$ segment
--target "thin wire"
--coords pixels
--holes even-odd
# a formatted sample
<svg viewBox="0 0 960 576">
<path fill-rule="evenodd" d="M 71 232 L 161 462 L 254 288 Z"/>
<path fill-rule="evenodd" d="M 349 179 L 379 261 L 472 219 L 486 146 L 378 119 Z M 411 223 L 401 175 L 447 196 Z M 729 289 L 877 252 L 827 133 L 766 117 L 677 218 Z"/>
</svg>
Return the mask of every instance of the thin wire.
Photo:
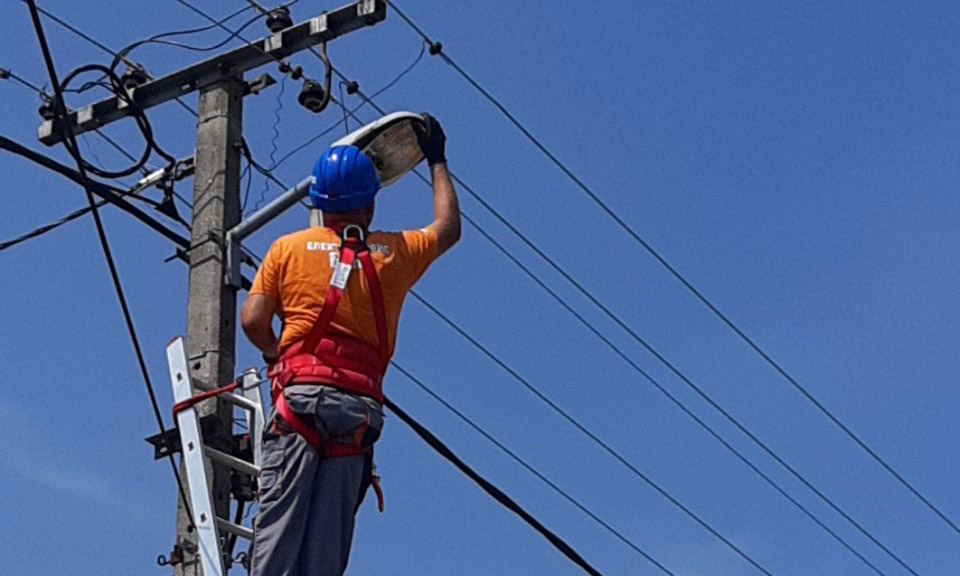
<svg viewBox="0 0 960 576">
<path fill-rule="evenodd" d="M 10 240 L 0 242 L 0 251 L 6 250 L 26 241 L 43 235 L 67 223 L 83 216 L 91 212 L 92 208 L 89 205 L 72 212 L 58 220 L 35 229 Z M 101 200 L 97 202 L 98 209 L 108 202 L 106 200 Z"/>
<path fill-rule="evenodd" d="M 960 535 L 960 527 L 900 474 L 802 385 L 738 326 L 731 320 L 683 275 L 621 218 L 589 187 L 562 162 L 513 115 L 503 104 L 484 88 L 444 52 L 439 52 L 440 57 L 491 103 L 532 143 L 632 238 L 741 339 L 821 412 L 908 490 L 955 531 Z M 429 37 L 391 0 L 386 0 L 387 4 L 425 41 L 433 44 Z"/>
<path fill-rule="evenodd" d="M 488 241 L 492 244 L 507 258 L 523 271 L 532 280 L 545 291 L 595 336 L 605 344 L 638 373 L 647 380 L 661 393 L 723 446 L 733 454 L 756 474 L 866 565 L 879 575 L 886 576 L 884 573 L 817 517 L 748 459 L 709 425 L 688 408 L 658 381 L 643 369 L 620 348 L 602 333 L 494 238 L 467 214 L 461 211 L 463 218 Z"/>
<path fill-rule="evenodd" d="M 282 119 L 281 114 L 283 107 L 283 102 L 282 97 L 285 91 L 285 86 L 287 77 L 285 74 L 281 80 L 279 91 L 276 98 L 276 106 L 274 112 L 274 121 L 272 127 L 273 135 L 270 142 L 270 151 L 269 158 L 271 167 L 275 165 L 275 156 L 278 150 L 277 142 L 280 135 L 279 127 Z M 264 178 L 264 186 L 260 193 L 259 198 L 255 203 L 252 210 L 256 211 L 265 199 L 266 195 L 269 191 L 269 180 Z"/>
<path fill-rule="evenodd" d="M 264 55 L 275 60 L 279 66 L 279 70 L 283 73 L 292 77 L 293 70 L 297 70 L 299 78 L 303 81 L 317 81 L 303 73 L 302 69 L 289 67 L 284 60 L 271 53 L 266 51 L 260 46 L 242 36 L 239 31 L 235 31 L 216 20 L 211 16 L 202 10 L 196 7 L 186 0 L 177 0 L 177 2 L 186 7 L 198 15 L 237 38 Z M 287 69 L 283 68 L 287 65 Z"/>
<path fill-rule="evenodd" d="M 35 93 L 42 99 L 49 99 L 49 97 L 42 88 L 17 75 L 9 69 L 4 68 L 0 68 L 0 79 L 12 79 L 24 87 Z M 93 131 L 110 144 L 111 146 L 122 154 L 132 162 L 136 162 L 138 160 L 115 141 L 98 128 Z"/>
<path fill-rule="evenodd" d="M 391 361 L 391 365 L 399 371 L 410 381 L 420 388 L 446 409 L 468 425 L 525 469 L 598 524 L 662 571 L 668 574 L 673 574 L 672 572 L 644 551 L 637 545 L 544 475 L 447 401 L 436 393 L 395 361 Z"/>
<path fill-rule="evenodd" d="M 68 23 L 58 17 L 47 10 L 37 6 L 37 10 L 64 28 L 113 57 L 119 57 L 123 62 L 132 67 L 138 67 L 138 64 L 134 62 L 125 56 L 121 56 L 115 51 Z M 188 104 L 179 97 L 175 99 L 178 104 L 195 118 L 199 117 L 197 112 Z M 145 72 L 149 78 L 150 74 Z"/>
<path fill-rule="evenodd" d="M 252 164 L 248 161 L 246 166 L 241 174 L 241 180 L 246 179 L 245 191 L 243 197 L 241 205 L 241 214 L 245 213 L 247 204 L 249 197 L 252 181 L 253 170 L 252 169 Z"/>
<path fill-rule="evenodd" d="M 602 303 L 534 243 L 525 236 L 509 221 L 455 174 L 451 173 L 453 180 L 505 226 L 519 239 L 559 273 L 566 280 L 634 339 L 645 348 L 715 409 L 776 461 L 887 554 L 910 572 L 916 574 L 904 561 L 881 542 L 785 461 L 704 391 L 680 371 Z M 418 171 L 413 171 L 428 187 L 432 187 L 430 181 Z M 384 111 L 376 103 L 368 99 L 371 106 L 383 115 Z M 367 98 L 363 93 L 358 91 L 360 98 Z"/>
<path fill-rule="evenodd" d="M 101 247 L 108 265 L 111 277 L 121 308 L 127 328 L 148 393 L 161 434 L 165 436 L 166 430 L 142 351 L 113 258 L 85 168 L 75 137 L 72 125 L 65 121 L 67 114 L 52 56 L 43 31 L 39 13 L 34 0 L 25 0 L 29 6 L 33 24 L 56 98 L 55 103 L 56 114 L 62 121 L 66 148 L 76 162 L 94 220 Z M 169 454 L 169 461 L 174 472 L 183 504 L 192 525 L 195 527 L 183 483 L 175 464 L 172 454 Z"/>
<path fill-rule="evenodd" d="M 474 346 L 544 403 L 619 462 L 662 496 L 764 574 L 770 575 L 771 573 L 738 547 L 641 471 L 612 447 L 581 423 L 493 353 L 438 309 L 418 294 L 416 290 L 411 290 L 409 294 Z"/>
<path fill-rule="evenodd" d="M 44 97 L 48 97 L 42 88 L 30 82 L 14 73 L 10 68 L 0 68 L 0 80 L 6 79 L 10 79 L 16 82 L 30 90 Z"/>
<path fill-rule="evenodd" d="M 287 152 L 276 162 L 268 170 L 272 171 L 276 169 L 282 164 L 301 151 L 307 148 L 334 130 L 343 122 L 339 121 L 321 132 Z M 384 93 L 395 85 L 411 71 L 412 71 L 421 60 L 424 54 L 424 47 L 422 46 L 419 54 L 416 59 L 388 83 L 373 93 L 369 98 L 374 98 Z M 350 117 L 355 117 L 356 113 L 369 103 L 366 99 L 362 99 L 360 104 L 351 110 L 344 110 L 344 114 Z M 335 68 L 333 69 L 342 79 L 346 77 L 337 72 Z M 341 104 L 334 99 L 335 102 L 343 108 Z M 322 58 L 318 53 L 317 58 Z"/>
<path fill-rule="evenodd" d="M 308 147 L 335 129 L 341 123 L 338 122 L 284 154 L 270 169 L 274 170 L 295 154 Z M 425 51 L 423 45 L 416 59 L 388 83 L 373 93 L 369 98 L 372 99 L 384 93 L 394 86 L 416 67 L 419 62 L 421 61 Z M 355 114 L 367 104 L 367 100 L 361 98 L 361 103 L 348 112 L 343 112 L 351 117 L 355 117 Z"/>
<path fill-rule="evenodd" d="M 133 50 L 145 44 L 151 43 L 172 46 L 192 51 L 205 52 L 216 50 L 231 41 L 236 36 L 232 35 L 214 45 L 202 47 L 195 46 L 167 40 L 168 37 L 195 34 L 215 28 L 217 23 L 202 27 L 161 33 L 142 40 L 137 41 L 126 46 L 114 57 L 114 62 L 111 67 L 115 67 L 122 57 L 128 56 Z M 249 10 L 251 7 L 242 7 L 217 22 L 224 23 Z M 258 14 L 241 25 L 237 32 L 237 34 L 261 18 Z"/>
<path fill-rule="evenodd" d="M 349 135 L 350 130 L 348 118 L 345 107 L 341 107 L 343 113 L 342 120 L 345 135 Z M 338 83 L 340 99 L 341 103 L 345 101 L 343 88 L 345 83 L 343 81 L 339 81 Z"/>
</svg>

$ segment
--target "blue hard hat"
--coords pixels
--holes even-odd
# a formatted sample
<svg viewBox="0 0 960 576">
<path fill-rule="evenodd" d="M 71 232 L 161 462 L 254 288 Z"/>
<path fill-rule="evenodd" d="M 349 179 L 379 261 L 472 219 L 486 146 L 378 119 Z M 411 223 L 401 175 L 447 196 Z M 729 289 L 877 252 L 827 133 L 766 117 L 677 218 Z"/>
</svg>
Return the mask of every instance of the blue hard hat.
<svg viewBox="0 0 960 576">
<path fill-rule="evenodd" d="M 332 146 L 317 160 L 312 173 L 312 180 L 309 193 L 313 206 L 325 212 L 336 213 L 349 212 L 361 209 L 371 204 L 380 187 L 379 177 L 370 159 L 356 146 Z"/>
</svg>

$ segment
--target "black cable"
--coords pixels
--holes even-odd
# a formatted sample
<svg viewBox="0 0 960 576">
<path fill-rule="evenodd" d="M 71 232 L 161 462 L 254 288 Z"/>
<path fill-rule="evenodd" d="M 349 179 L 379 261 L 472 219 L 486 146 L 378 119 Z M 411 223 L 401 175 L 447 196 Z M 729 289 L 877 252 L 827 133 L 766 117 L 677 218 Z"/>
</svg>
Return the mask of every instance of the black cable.
<svg viewBox="0 0 960 576">
<path fill-rule="evenodd" d="M 910 483 L 804 387 L 737 325 L 724 314 L 683 275 L 609 207 L 599 196 L 578 177 L 541 142 L 497 99 L 484 88 L 444 52 L 438 51 L 439 56 L 492 104 L 532 143 L 631 237 L 703 304 L 821 412 L 908 490 L 960 535 L 960 527 Z M 419 27 L 390 0 L 385 1 L 425 42 L 435 45 Z"/>
<path fill-rule="evenodd" d="M 124 87 L 116 73 L 107 67 L 97 64 L 88 64 L 76 68 L 64 77 L 61 86 L 68 86 L 70 82 L 82 74 L 93 72 L 102 72 L 110 82 L 110 92 L 124 103 L 128 110 L 130 110 L 129 114 L 135 121 L 145 141 L 145 148 L 140 158 L 130 166 L 121 170 L 104 170 L 85 162 L 84 169 L 98 176 L 106 178 L 117 178 L 129 175 L 139 170 L 145 165 L 153 151 L 168 161 L 170 165 L 176 164 L 176 159 L 167 153 L 159 146 L 154 138 L 151 125 L 143 110 L 139 107 Z"/>
<path fill-rule="evenodd" d="M 466 213 L 461 211 L 462 217 L 488 241 L 545 291 L 586 328 L 612 350 L 635 371 L 647 380 L 661 393 L 723 446 L 732 453 L 762 479 L 866 565 L 879 575 L 887 576 L 860 553 L 838 534 L 830 528 L 743 455 L 708 424 L 696 415 L 658 381 L 643 369 L 620 348 L 602 333 L 494 238 Z"/>
<path fill-rule="evenodd" d="M 210 46 L 194 46 L 165 39 L 171 36 L 188 35 L 206 31 L 214 28 L 249 10 L 251 7 L 243 7 L 215 23 L 203 27 L 167 32 L 155 35 L 143 40 L 139 40 L 126 46 L 117 53 L 111 63 L 110 68 L 115 70 L 118 64 L 135 49 L 147 44 L 156 44 L 170 46 L 197 52 L 210 52 L 222 47 L 231 41 L 242 31 L 261 18 L 259 14 L 244 22 L 237 31 L 221 41 Z"/>
<path fill-rule="evenodd" d="M 241 181 L 246 178 L 245 190 L 241 204 L 240 211 L 242 215 L 246 212 L 246 208 L 251 188 L 253 171 L 252 168 L 252 164 L 248 161 L 246 166 L 241 174 Z"/>
<path fill-rule="evenodd" d="M 584 559 L 567 543 L 547 528 L 506 494 L 466 464 L 447 446 L 428 430 L 388 398 L 384 398 L 384 404 L 405 423 L 432 448 L 478 485 L 498 502 L 519 516 L 569 559 L 589 574 L 599 576 L 601 573 Z M 419 380 L 396 363 L 391 362 L 401 373 L 464 421 L 568 501 L 667 574 L 673 573 L 608 524 L 486 432 L 427 387 Z"/>
<path fill-rule="evenodd" d="M 704 391 L 687 377 L 578 282 L 535 244 L 525 236 L 509 221 L 455 174 L 451 173 L 452 179 L 525 244 L 554 269 L 606 315 L 653 355 L 715 409 L 776 461 L 887 554 L 913 574 L 917 574 L 899 556 L 894 553 L 772 450 Z M 385 113 L 377 104 L 358 91 L 359 96 L 366 99 L 381 114 Z M 432 187 L 430 181 L 418 171 L 413 172 L 428 186 Z"/>
<path fill-rule="evenodd" d="M 50 96 L 40 87 L 15 74 L 12 70 L 4 68 L 0 68 L 0 80 L 7 79 L 14 80 L 22 86 L 37 94 L 42 99 L 46 101 L 51 101 Z M 99 129 L 92 130 L 110 144 L 114 148 L 129 159 L 132 163 L 138 160 L 115 141 Z M 66 92 L 62 86 L 61 90 Z"/>
<path fill-rule="evenodd" d="M 186 0 L 177 0 L 177 2 L 186 7 L 198 15 L 209 21 L 213 25 L 229 33 L 231 37 L 235 37 L 239 39 L 262 54 L 275 60 L 278 65 L 278 70 L 296 80 L 317 82 L 314 79 L 304 74 L 302 68 L 289 65 L 286 61 L 269 52 L 265 51 L 262 47 L 242 36 L 239 31 L 232 30 L 202 10 L 196 7 Z M 324 84 L 326 87 L 326 93 L 329 94 L 329 88 L 330 84 L 328 80 Z"/>
<path fill-rule="evenodd" d="M 438 309 L 418 294 L 414 289 L 409 294 L 469 342 L 534 395 L 598 446 L 623 465 L 636 476 L 718 539 L 761 572 L 770 576 L 770 572 L 683 504 L 629 461 L 616 450 L 595 434 L 497 356 Z"/>
<path fill-rule="evenodd" d="M 36 10 L 48 17 L 56 23 L 99 49 L 113 57 L 117 56 L 117 52 L 108 47 L 50 12 L 38 6 Z M 179 97 L 175 99 L 178 104 L 195 118 L 199 117 L 197 112 L 188 104 Z M 126 57 L 121 57 L 121 61 L 134 68 L 139 68 L 139 65 Z M 144 71 L 148 78 L 152 78 L 148 72 Z"/>
<path fill-rule="evenodd" d="M 186 238 L 170 230 L 136 207 L 130 204 L 123 196 L 126 191 L 99 182 L 88 177 L 86 182 L 93 193 L 105 199 L 133 216 L 183 249 L 189 248 L 191 242 Z M 0 135 L 0 149 L 16 154 L 55 172 L 69 179 L 78 184 L 83 185 L 85 181 L 79 172 L 60 163 L 45 155 L 30 149 L 10 139 Z"/>
<path fill-rule="evenodd" d="M 341 107 L 342 111 L 342 123 L 344 127 L 344 131 L 345 135 L 349 135 L 350 131 L 349 124 L 349 120 L 346 111 L 346 107 Z M 344 92 L 343 90 L 345 83 L 339 80 L 338 85 L 340 100 L 341 102 L 345 102 Z"/>
<path fill-rule="evenodd" d="M 94 220 L 101 246 L 121 308 L 127 328 L 148 393 L 157 422 L 163 438 L 166 432 L 159 406 L 140 345 L 115 264 L 84 165 L 75 137 L 72 125 L 66 121 L 67 113 L 51 53 L 43 31 L 39 13 L 34 0 L 25 0 L 29 8 L 33 24 L 55 95 L 55 108 L 57 116 L 61 119 L 61 128 L 65 136 L 64 144 L 77 163 L 78 170 Z M 195 528 L 184 486 L 171 453 L 168 458 L 175 476 L 182 502 L 192 526 Z"/>
<path fill-rule="evenodd" d="M 334 130 L 342 122 L 338 122 L 285 153 L 277 162 L 271 165 L 270 170 L 274 170 L 293 156 L 322 138 Z M 425 45 L 422 45 L 419 54 L 416 59 L 395 77 L 385 85 L 377 90 L 367 98 L 372 99 L 384 93 L 395 85 L 417 66 L 422 59 L 425 52 Z M 348 111 L 344 109 L 344 114 L 353 118 L 358 111 L 368 104 L 368 100 L 362 99 L 360 104 Z M 349 86 L 351 83 L 340 81 L 345 85 Z M 342 74 L 340 78 L 345 78 Z M 336 74 L 336 67 L 334 71 Z"/>
<path fill-rule="evenodd" d="M 270 151 L 269 158 L 271 167 L 275 165 L 275 156 L 278 150 L 277 141 L 280 135 L 279 126 L 282 120 L 281 113 L 283 106 L 283 102 L 282 97 L 285 91 L 285 86 L 287 77 L 285 74 L 280 81 L 280 88 L 276 98 L 276 106 L 274 112 L 274 121 L 272 127 L 273 135 L 270 141 Z M 251 210 L 256 211 L 265 199 L 266 195 L 269 191 L 269 182 L 265 177 L 264 182 L 264 187 L 261 191 L 258 199 Z"/>
<path fill-rule="evenodd" d="M 10 68 L 0 68 L 0 80 L 4 80 L 9 79 L 14 81 L 36 93 L 42 96 L 47 96 L 42 88 L 30 82 L 14 73 Z"/>
<path fill-rule="evenodd" d="M 62 218 L 56 221 L 38 228 L 7 241 L 0 242 L 0 251 L 6 250 L 26 241 L 40 236 L 89 213 L 92 209 L 89 205 L 80 209 L 74 211 Z M 100 200 L 96 204 L 98 208 L 108 203 L 104 200 Z"/>
</svg>

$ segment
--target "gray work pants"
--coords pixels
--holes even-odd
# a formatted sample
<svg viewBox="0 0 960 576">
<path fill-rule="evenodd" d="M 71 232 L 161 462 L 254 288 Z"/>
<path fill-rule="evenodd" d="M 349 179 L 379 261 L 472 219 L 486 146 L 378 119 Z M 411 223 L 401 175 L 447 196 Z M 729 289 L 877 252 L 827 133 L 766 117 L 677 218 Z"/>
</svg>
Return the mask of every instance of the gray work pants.
<svg viewBox="0 0 960 576">
<path fill-rule="evenodd" d="M 269 424 L 277 418 L 273 408 L 264 435 L 259 510 L 254 526 L 255 535 L 251 550 L 251 576 L 341 576 L 346 568 L 352 541 L 355 515 L 370 481 L 372 455 L 364 455 L 323 459 L 304 438 L 294 432 L 278 435 Z M 367 423 L 369 427 L 364 442 L 368 446 L 378 438 L 383 424 L 382 407 L 372 399 L 346 393 L 327 386 L 297 385 L 286 388 L 289 407 L 308 425 L 312 423 L 325 441 L 353 443 L 357 428 Z"/>
</svg>

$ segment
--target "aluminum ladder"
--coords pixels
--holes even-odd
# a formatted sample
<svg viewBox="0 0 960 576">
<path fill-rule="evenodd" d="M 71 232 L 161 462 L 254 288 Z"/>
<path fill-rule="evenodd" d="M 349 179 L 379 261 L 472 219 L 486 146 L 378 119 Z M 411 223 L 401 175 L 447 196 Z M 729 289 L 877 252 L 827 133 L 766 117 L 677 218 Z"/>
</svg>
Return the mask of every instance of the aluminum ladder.
<svg viewBox="0 0 960 576">
<path fill-rule="evenodd" d="M 236 389 L 219 392 L 215 390 L 201 391 L 195 396 L 191 382 L 183 337 L 177 337 L 167 346 L 167 358 L 175 404 L 188 403 L 197 396 L 207 396 L 227 401 L 244 410 L 251 446 L 252 462 L 205 445 L 198 415 L 192 404 L 174 412 L 181 443 L 182 467 L 186 473 L 193 521 L 196 527 L 198 553 L 204 576 L 227 576 L 224 558 L 224 544 L 220 534 L 230 534 L 250 541 L 254 537 L 252 528 L 217 517 L 213 510 L 208 459 L 242 474 L 260 478 L 262 432 L 264 425 L 264 415 L 259 386 L 260 380 L 255 368 L 244 372 Z"/>
</svg>

